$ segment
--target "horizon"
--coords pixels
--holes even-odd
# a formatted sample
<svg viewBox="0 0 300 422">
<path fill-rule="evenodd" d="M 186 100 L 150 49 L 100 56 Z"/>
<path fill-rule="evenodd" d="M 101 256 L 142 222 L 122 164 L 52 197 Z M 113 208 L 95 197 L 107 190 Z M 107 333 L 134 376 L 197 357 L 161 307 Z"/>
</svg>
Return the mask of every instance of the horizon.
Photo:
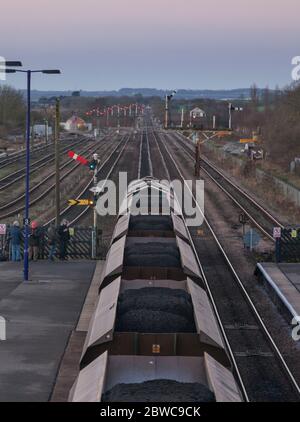
<svg viewBox="0 0 300 422">
<path fill-rule="evenodd" d="M 62 98 L 71 96 L 76 92 L 80 92 L 79 98 L 96 98 L 100 97 L 105 98 L 124 98 L 122 97 L 134 98 L 139 94 L 143 99 L 154 97 L 162 99 L 164 98 L 166 94 L 172 92 L 154 88 L 136 88 L 124 87 L 117 90 L 98 90 L 88 91 L 82 90 L 78 91 L 68 90 L 31 90 L 32 101 L 36 102 L 43 98 L 49 99 L 49 98 L 61 96 Z M 175 97 L 175 101 L 197 101 L 195 100 L 234 101 L 243 100 L 248 101 L 251 96 L 251 87 L 243 88 L 219 90 L 215 89 L 207 90 L 196 89 L 192 90 L 178 88 Z M 263 96 L 266 88 L 261 88 L 256 86 L 257 92 L 259 96 Z M 20 89 L 21 94 L 26 96 L 26 89 Z M 269 89 L 269 91 L 272 95 L 276 90 Z"/>
<path fill-rule="evenodd" d="M 124 86 L 120 88 L 104 89 L 92 89 L 88 90 L 84 89 L 77 89 L 79 90 L 73 89 L 43 89 L 33 88 L 32 91 L 49 92 L 57 91 L 62 92 L 74 92 L 78 91 L 83 92 L 118 92 L 124 90 L 149 90 L 164 91 L 168 92 L 173 90 L 170 88 L 164 89 L 166 88 L 148 87 L 146 86 L 140 87 Z M 177 87 L 177 92 L 182 91 L 189 91 L 193 92 L 198 91 L 213 91 L 211 92 L 229 91 L 250 90 L 251 86 L 247 87 L 227 88 L 185 88 Z M 267 86 L 263 87 L 264 86 L 258 86 L 254 83 L 258 90 L 263 90 L 267 88 L 274 92 L 277 88 L 271 88 Z M 20 90 L 26 90 L 26 88 L 20 88 Z M 284 89 L 284 87 L 277 87 L 280 89 Z"/>
</svg>

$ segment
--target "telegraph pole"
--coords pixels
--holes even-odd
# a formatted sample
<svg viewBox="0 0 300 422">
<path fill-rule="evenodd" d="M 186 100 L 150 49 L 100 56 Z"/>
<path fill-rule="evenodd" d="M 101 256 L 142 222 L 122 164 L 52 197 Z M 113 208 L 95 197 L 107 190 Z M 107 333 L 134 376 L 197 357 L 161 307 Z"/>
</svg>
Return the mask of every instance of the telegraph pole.
<svg viewBox="0 0 300 422">
<path fill-rule="evenodd" d="M 168 129 L 168 120 L 169 108 L 169 104 L 168 95 L 166 95 L 165 98 L 165 129 Z"/>
<path fill-rule="evenodd" d="M 45 117 L 44 121 L 45 125 L 45 142 L 47 146 L 48 143 L 48 130 L 49 132 L 48 127 L 48 121 Z"/>
<path fill-rule="evenodd" d="M 201 161 L 200 141 L 199 139 L 198 139 L 196 143 L 195 150 L 195 177 L 200 177 Z"/>
<path fill-rule="evenodd" d="M 97 114 L 97 121 L 98 135 L 100 134 L 100 113 L 98 109 Z"/>
<path fill-rule="evenodd" d="M 228 127 L 229 125 L 229 130 L 233 129 L 232 128 L 232 105 L 233 104 L 229 103 L 229 123 Z"/>
<path fill-rule="evenodd" d="M 93 227 L 95 231 L 95 234 L 97 231 L 97 211 L 96 206 L 97 198 L 97 194 L 95 191 L 94 196 L 94 200 L 93 217 Z M 97 186 L 97 166 L 94 170 L 93 177 L 93 183 L 95 189 Z"/>
<path fill-rule="evenodd" d="M 182 106 L 181 113 L 181 128 L 183 128 L 184 118 L 184 109 Z"/>
<path fill-rule="evenodd" d="M 118 126 L 117 133 L 121 132 L 120 131 L 120 107 L 118 104 L 117 113 L 117 128 Z"/>
<path fill-rule="evenodd" d="M 55 114 L 55 137 L 54 135 L 55 141 L 55 204 L 56 214 L 55 212 L 56 218 L 56 226 L 58 227 L 60 223 L 60 161 L 59 148 L 60 126 L 60 102 L 59 98 L 56 99 Z"/>
<path fill-rule="evenodd" d="M 98 195 L 96 190 L 98 182 L 97 177 L 98 170 L 99 158 L 97 153 L 93 153 L 93 159 L 92 164 L 93 162 L 95 166 L 93 170 L 93 182 L 94 188 L 93 209 L 93 229 L 94 234 L 93 245 L 93 249 L 92 256 L 94 260 L 97 256 L 97 240 L 98 236 L 97 207 L 97 203 Z"/>
<path fill-rule="evenodd" d="M 109 108 L 106 108 L 106 127 L 110 126 L 109 125 Z"/>
</svg>

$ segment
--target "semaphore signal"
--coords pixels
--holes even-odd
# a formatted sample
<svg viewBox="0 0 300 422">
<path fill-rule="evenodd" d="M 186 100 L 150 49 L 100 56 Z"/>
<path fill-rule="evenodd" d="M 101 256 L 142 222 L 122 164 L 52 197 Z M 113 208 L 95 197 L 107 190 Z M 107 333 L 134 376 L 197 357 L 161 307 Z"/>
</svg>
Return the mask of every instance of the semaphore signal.
<svg viewBox="0 0 300 422">
<path fill-rule="evenodd" d="M 77 154 L 73 151 L 69 151 L 68 154 L 70 158 L 74 159 L 74 160 L 79 162 L 84 165 L 88 165 L 89 163 L 89 161 L 85 158 L 84 157 Z"/>
</svg>

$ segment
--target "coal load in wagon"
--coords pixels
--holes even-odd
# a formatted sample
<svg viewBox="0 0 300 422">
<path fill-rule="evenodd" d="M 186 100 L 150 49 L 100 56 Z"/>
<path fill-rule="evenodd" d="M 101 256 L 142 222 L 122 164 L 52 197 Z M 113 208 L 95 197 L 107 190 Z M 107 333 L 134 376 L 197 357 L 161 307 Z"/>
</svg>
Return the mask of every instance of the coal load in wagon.
<svg viewBox="0 0 300 422">
<path fill-rule="evenodd" d="M 130 220 L 129 229 L 135 231 L 173 231 L 173 226 L 172 219 L 168 216 L 154 216 L 149 215 L 145 216 L 131 216 Z"/>
<path fill-rule="evenodd" d="M 132 242 L 125 248 L 124 261 L 124 266 L 133 266 L 156 267 L 173 267 L 177 268 L 181 267 L 180 258 L 179 252 L 176 244 L 171 243 L 167 243 L 155 241 L 155 242 L 144 243 L 140 242 Z"/>
<path fill-rule="evenodd" d="M 118 308 L 116 324 L 116 331 L 123 332 L 162 333 L 172 333 L 176 332 L 187 333 L 191 333 L 196 332 L 191 298 L 185 291 L 177 289 L 161 288 L 151 288 L 147 288 L 127 290 L 119 296 Z"/>
<path fill-rule="evenodd" d="M 152 380 L 141 383 L 125 384 L 116 384 L 113 388 L 102 395 L 102 401 L 105 402 L 201 402 L 205 403 L 210 402 L 215 402 L 215 396 L 205 385 L 198 383 L 185 383 L 169 380 L 162 379 L 160 380 Z"/>
</svg>

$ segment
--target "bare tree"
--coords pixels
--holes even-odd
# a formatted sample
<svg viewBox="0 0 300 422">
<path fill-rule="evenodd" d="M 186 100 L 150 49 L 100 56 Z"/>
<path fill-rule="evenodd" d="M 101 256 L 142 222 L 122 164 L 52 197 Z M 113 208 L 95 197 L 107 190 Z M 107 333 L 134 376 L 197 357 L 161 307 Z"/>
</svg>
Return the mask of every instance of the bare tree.
<svg viewBox="0 0 300 422">
<path fill-rule="evenodd" d="M 6 85 L 0 87 L 0 125 L 2 128 L 2 132 L 5 132 L 11 129 L 20 128 L 24 128 L 25 110 L 25 105 L 23 96 L 20 91 L 18 91 L 11 87 Z"/>
<path fill-rule="evenodd" d="M 263 96 L 264 111 L 267 113 L 269 112 L 270 108 L 270 91 L 268 86 L 267 85 L 264 91 Z"/>
<path fill-rule="evenodd" d="M 250 92 L 251 104 L 253 108 L 254 111 L 258 110 L 257 109 L 259 99 L 258 96 L 258 92 L 256 84 L 253 84 L 250 88 Z"/>
</svg>

